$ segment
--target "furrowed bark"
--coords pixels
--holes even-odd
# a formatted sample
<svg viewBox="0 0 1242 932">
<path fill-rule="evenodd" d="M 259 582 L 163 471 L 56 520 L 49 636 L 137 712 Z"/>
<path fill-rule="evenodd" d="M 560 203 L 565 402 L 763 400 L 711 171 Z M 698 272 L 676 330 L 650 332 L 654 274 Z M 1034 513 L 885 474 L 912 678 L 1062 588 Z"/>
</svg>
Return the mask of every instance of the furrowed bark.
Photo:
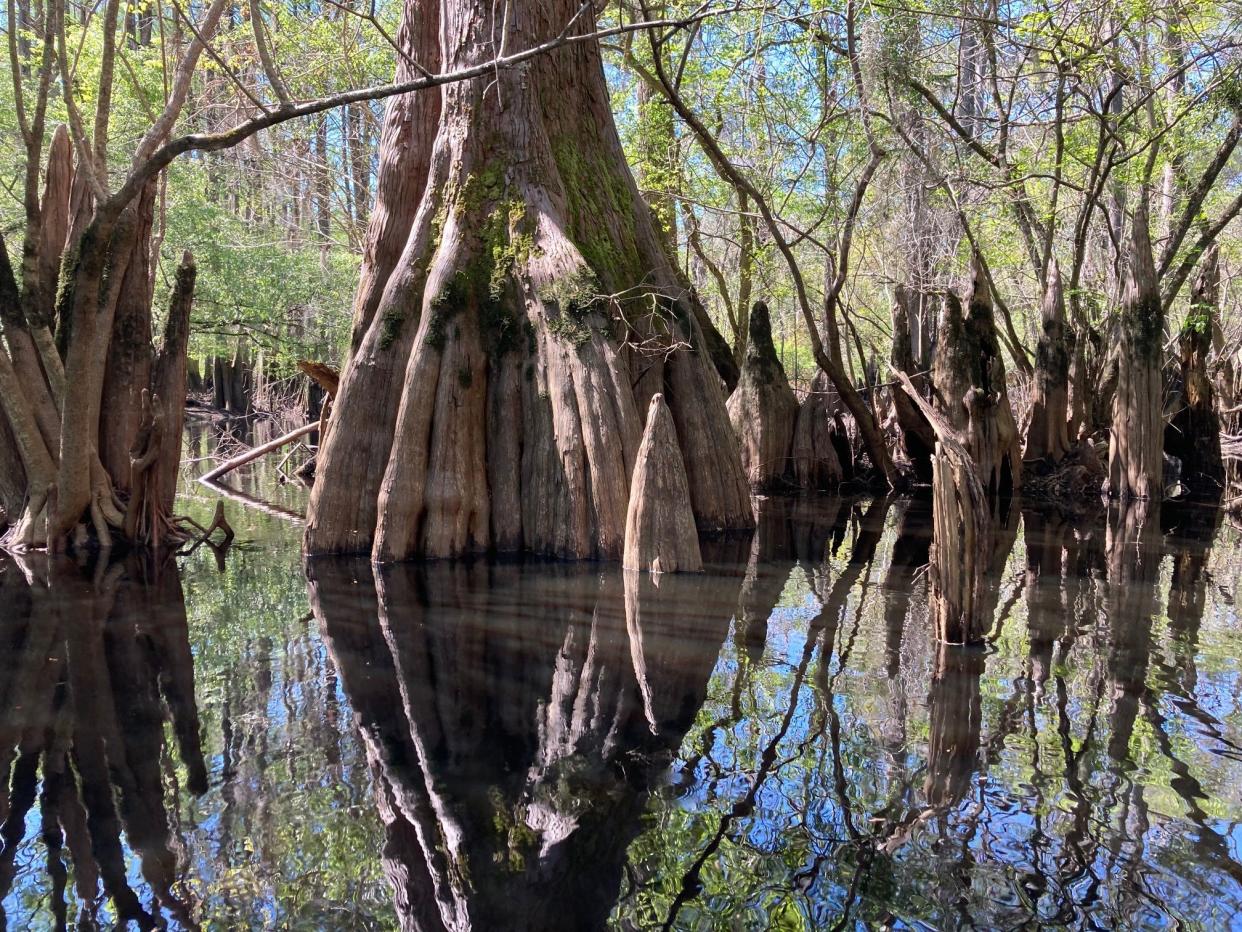
<svg viewBox="0 0 1242 932">
<path fill-rule="evenodd" d="M 1120 313 L 1117 388 L 1113 400 L 1108 472 L 1105 490 L 1111 497 L 1123 499 L 1161 499 L 1163 495 L 1163 376 L 1161 366 L 1164 318 L 1149 232 L 1147 198 L 1142 196 L 1133 218 L 1129 262 Z"/>
<path fill-rule="evenodd" d="M 311 502 L 306 542 L 311 553 L 370 550 L 377 561 L 517 548 L 573 558 L 621 556 L 630 473 L 641 433 L 637 407 L 662 390 L 674 417 L 697 521 L 705 527 L 745 526 L 753 519 L 716 372 L 704 352 L 689 301 L 624 162 L 612 117 L 596 44 L 582 43 L 497 74 L 451 84 L 444 93 L 429 177 L 406 247 L 342 383 Z M 578 11 L 573 3 L 525 3 L 503 19 L 486 0 L 456 0 L 441 6 L 441 62 L 455 72 L 495 56 L 492 40 L 523 48 L 557 35 Z M 375 462 L 387 463 L 381 482 L 370 468 Z"/>
<path fill-rule="evenodd" d="M 755 302 L 750 314 L 747 348 L 738 385 L 728 401 L 729 418 L 741 443 L 742 463 L 752 490 L 766 491 L 789 483 L 793 476 L 791 453 L 798 404 L 773 345 L 769 313 L 766 303 Z"/>
<path fill-rule="evenodd" d="M 359 284 L 355 295 L 350 352 L 357 352 L 379 305 L 388 282 L 408 240 L 430 171 L 431 149 L 439 116 L 441 95 L 434 92 L 414 92 L 392 98 L 387 106 L 381 135 L 374 211 L 369 219 Z M 435 72 L 439 66 L 439 0 L 407 0 L 396 41 L 399 51 L 395 80 L 399 83 L 413 79 L 417 73 L 413 61 L 418 60 L 425 69 Z"/>
<path fill-rule="evenodd" d="M 627 570 L 647 571 L 656 574 L 667 572 L 702 572 L 703 566 L 694 519 L 690 508 L 686 477 L 671 416 L 661 394 L 652 397 L 648 412 L 646 426 L 638 451 L 628 505 L 623 563 Z"/>
<path fill-rule="evenodd" d="M 1042 309 L 1042 334 L 1037 349 L 1031 420 L 1028 429 L 1024 458 L 1028 461 L 1045 460 L 1053 465 L 1059 462 L 1070 449 L 1068 410 L 1069 402 L 1069 373 L 1071 349 L 1067 340 L 1065 322 L 1065 302 L 1059 267 L 1054 258 L 1048 267 Z"/>
</svg>

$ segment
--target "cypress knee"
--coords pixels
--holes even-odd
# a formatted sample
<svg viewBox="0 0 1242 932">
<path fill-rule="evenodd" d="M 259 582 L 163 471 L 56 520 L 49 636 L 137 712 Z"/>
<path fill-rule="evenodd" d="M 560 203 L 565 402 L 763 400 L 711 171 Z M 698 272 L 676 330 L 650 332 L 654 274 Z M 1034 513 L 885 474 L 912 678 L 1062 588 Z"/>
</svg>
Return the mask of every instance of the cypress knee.
<svg viewBox="0 0 1242 932">
<path fill-rule="evenodd" d="M 639 448 L 631 486 L 627 516 L 623 564 L 626 569 L 654 572 L 702 572 L 702 562 L 685 471 L 671 414 L 661 394 L 656 394 L 650 402 L 646 425 Z"/>
</svg>

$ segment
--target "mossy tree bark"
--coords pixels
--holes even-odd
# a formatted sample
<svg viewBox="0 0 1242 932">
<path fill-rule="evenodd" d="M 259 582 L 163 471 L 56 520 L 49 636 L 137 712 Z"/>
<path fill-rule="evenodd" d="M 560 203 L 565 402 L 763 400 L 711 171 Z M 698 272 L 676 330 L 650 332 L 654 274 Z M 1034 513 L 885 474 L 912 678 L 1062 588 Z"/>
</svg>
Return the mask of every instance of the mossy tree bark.
<svg viewBox="0 0 1242 932">
<path fill-rule="evenodd" d="M 730 420 L 741 444 L 742 463 L 752 490 L 765 491 L 789 484 L 794 476 L 790 456 L 798 405 L 773 345 L 769 312 L 765 302 L 756 302 L 750 312 L 747 348 L 737 387 L 730 396 L 727 405 Z"/>
<path fill-rule="evenodd" d="M 310 553 L 369 551 L 380 561 L 496 550 L 525 550 L 571 558 L 620 558 L 631 474 L 642 428 L 639 412 L 656 392 L 664 393 L 675 423 L 696 520 L 704 528 L 749 526 L 754 520 L 717 373 L 703 349 L 689 294 L 669 261 L 658 231 L 628 171 L 614 125 L 597 44 L 583 42 L 491 76 L 445 86 L 437 122 L 419 128 L 434 137 L 426 183 L 407 241 L 342 380 L 311 500 L 305 543 Z M 445 70 L 491 61 L 499 48 L 525 48 L 558 35 L 579 11 L 577 3 L 524 1 L 500 10 L 487 0 L 450 0 L 439 5 L 439 58 Z"/>
<path fill-rule="evenodd" d="M 1182 461 L 1182 480 L 1194 498 L 1219 499 L 1224 491 L 1225 477 L 1220 441 L 1221 425 L 1216 409 L 1213 385 L 1207 370 L 1207 357 L 1212 348 L 1212 334 L 1217 321 L 1220 289 L 1219 253 L 1215 244 L 1205 255 L 1192 287 L 1191 307 L 1179 335 L 1179 357 L 1182 386 L 1182 404 L 1165 433 L 1165 450 Z"/>
<path fill-rule="evenodd" d="M 1069 426 L 1069 399 L 1070 349 L 1065 323 L 1065 300 L 1059 267 L 1054 258 L 1050 263 L 1046 279 L 1042 307 L 1042 333 L 1037 349 L 1031 419 L 1028 429 L 1024 456 L 1027 461 L 1045 461 L 1051 464 L 1059 463 L 1070 449 Z"/>
<path fill-rule="evenodd" d="M 1146 197 L 1141 197 L 1133 218 L 1129 261 L 1120 316 L 1116 390 L 1112 404 L 1112 423 L 1106 491 L 1112 497 L 1123 499 L 1159 499 L 1163 497 L 1163 393 L 1162 352 L 1164 316 L 1150 238 Z"/>
</svg>

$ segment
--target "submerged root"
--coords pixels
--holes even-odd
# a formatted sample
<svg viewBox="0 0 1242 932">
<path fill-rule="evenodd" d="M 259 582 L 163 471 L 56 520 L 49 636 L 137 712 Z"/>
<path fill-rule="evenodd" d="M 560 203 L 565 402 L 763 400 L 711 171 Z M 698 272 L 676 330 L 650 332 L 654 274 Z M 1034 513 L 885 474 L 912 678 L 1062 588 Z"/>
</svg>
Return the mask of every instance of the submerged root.
<svg viewBox="0 0 1242 932">
<path fill-rule="evenodd" d="M 1023 492 L 1025 497 L 1051 500 L 1083 499 L 1098 497 L 1106 472 L 1101 457 L 1089 439 L 1083 437 L 1054 466 L 1045 460 L 1024 463 Z"/>
<path fill-rule="evenodd" d="M 47 505 L 50 495 L 50 487 L 29 497 L 20 518 L 0 540 L 5 546 L 20 552 L 46 547 L 48 539 L 48 522 Z"/>
</svg>

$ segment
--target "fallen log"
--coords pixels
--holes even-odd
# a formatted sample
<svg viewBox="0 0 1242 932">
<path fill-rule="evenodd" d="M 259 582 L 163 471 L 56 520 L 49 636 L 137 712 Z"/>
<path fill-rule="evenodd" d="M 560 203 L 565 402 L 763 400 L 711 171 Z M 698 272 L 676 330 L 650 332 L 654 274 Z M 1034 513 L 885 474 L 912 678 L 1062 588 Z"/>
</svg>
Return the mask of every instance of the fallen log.
<svg viewBox="0 0 1242 932">
<path fill-rule="evenodd" d="M 205 483 L 211 483 L 223 475 L 262 457 L 299 438 L 320 428 L 319 422 L 315 421 L 225 461 L 201 477 L 199 481 Z"/>
</svg>

